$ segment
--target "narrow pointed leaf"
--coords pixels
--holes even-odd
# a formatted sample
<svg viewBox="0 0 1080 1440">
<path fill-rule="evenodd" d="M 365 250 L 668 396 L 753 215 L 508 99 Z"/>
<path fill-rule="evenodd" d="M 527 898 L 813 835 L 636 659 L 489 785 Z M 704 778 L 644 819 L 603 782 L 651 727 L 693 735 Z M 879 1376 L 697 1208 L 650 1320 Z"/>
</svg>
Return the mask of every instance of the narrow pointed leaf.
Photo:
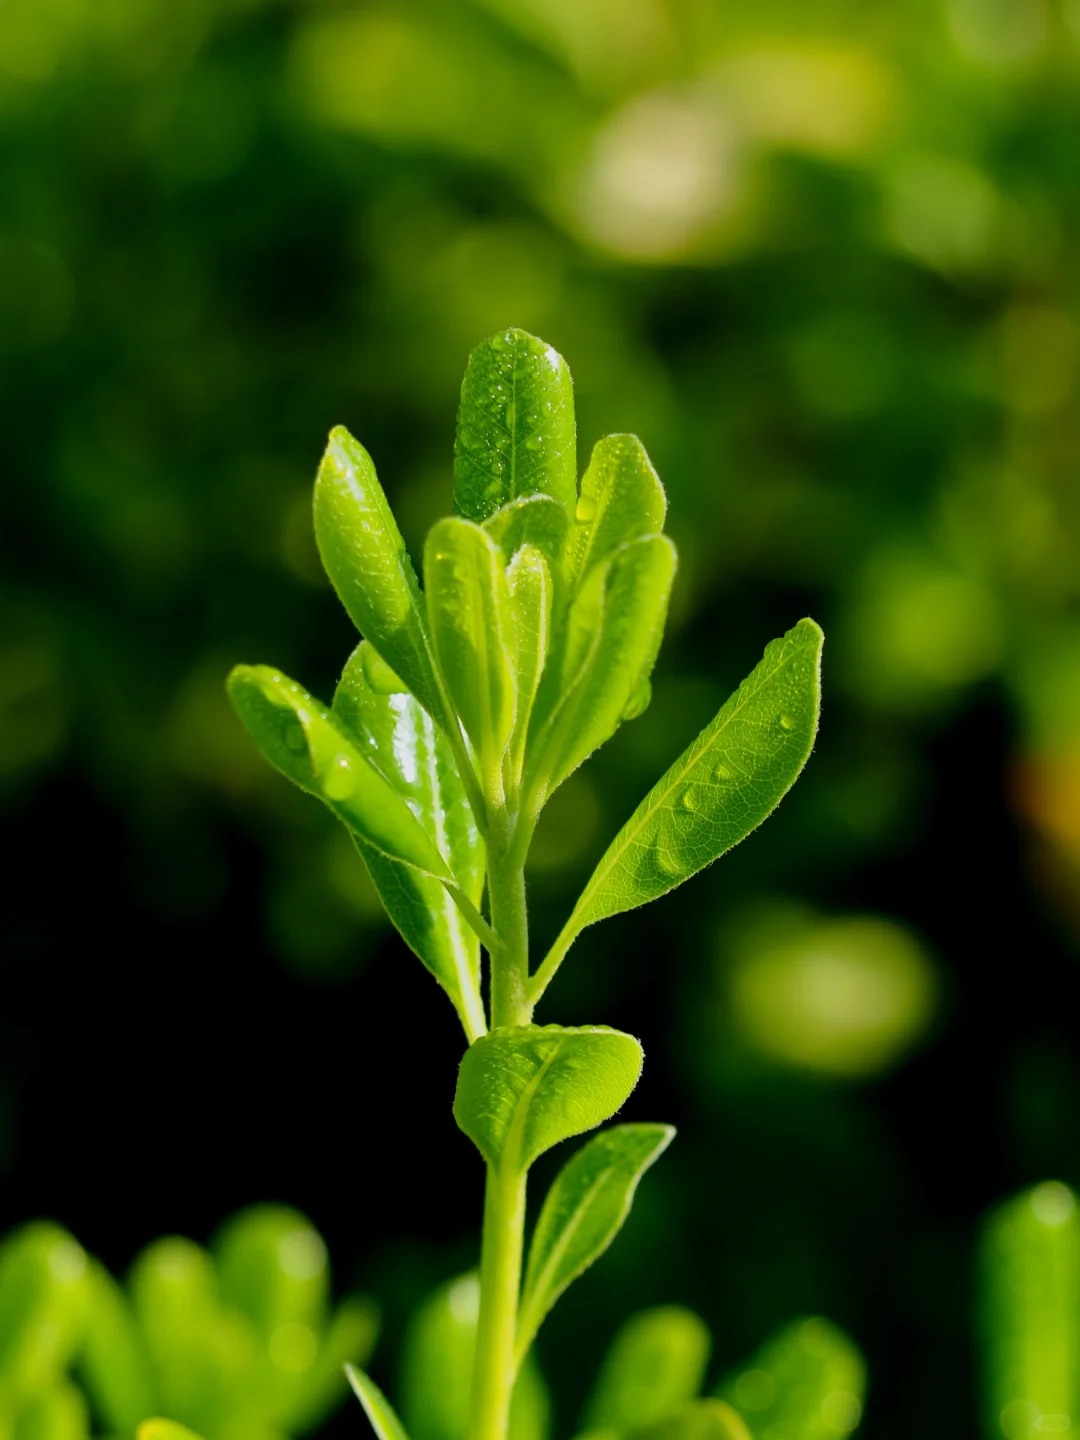
<svg viewBox="0 0 1080 1440">
<path fill-rule="evenodd" d="M 535 546 L 528 544 L 517 551 L 508 570 L 513 642 L 512 663 L 516 686 L 516 716 L 512 750 L 514 775 L 520 775 L 530 717 L 548 655 L 553 601 L 551 573 L 543 553 Z"/>
<path fill-rule="evenodd" d="M 360 1401 L 379 1440 L 409 1440 L 408 1435 L 386 1397 L 365 1372 L 350 1364 L 344 1368 L 351 1387 Z"/>
<path fill-rule="evenodd" d="M 657 1124 L 631 1124 L 610 1128 L 589 1141 L 560 1171 L 546 1197 L 530 1247 L 518 1324 L 517 1347 L 519 1356 L 525 1354 L 543 1320 L 565 1289 L 609 1247 L 628 1215 L 640 1177 L 670 1143 L 675 1133 L 672 1126 Z"/>
<path fill-rule="evenodd" d="M 442 723 L 449 721 L 437 685 L 427 634 L 423 601 L 408 552 L 367 452 L 342 426 L 333 430 L 317 476 L 314 500 L 315 535 L 325 568 L 349 616 L 360 631 L 398 673 L 427 710 Z"/>
<path fill-rule="evenodd" d="M 454 1106 L 455 1121 L 491 1165 L 523 1173 L 541 1153 L 568 1137 L 590 1130 L 615 1114 L 637 1084 L 644 1056 L 639 1042 L 627 1034 L 602 1026 L 572 1028 L 527 1026 L 499 1028 L 473 1043 L 461 1061 Z"/>
<path fill-rule="evenodd" d="M 439 521 L 430 532 L 425 548 L 425 576 L 432 643 L 445 688 L 478 757 L 481 774 L 489 797 L 499 795 L 501 762 L 514 725 L 516 689 L 509 659 L 513 640 L 510 601 L 503 557 L 498 546 L 481 527 L 459 517 Z"/>
<path fill-rule="evenodd" d="M 790 1323 L 765 1343 L 746 1365 L 723 1379 L 714 1392 L 738 1410 L 752 1430 L 780 1440 L 838 1440 L 856 1429 L 861 1418 L 866 1388 L 866 1367 L 860 1352 L 843 1332 L 824 1318 L 812 1317 Z"/>
<path fill-rule="evenodd" d="M 228 678 L 228 690 L 234 709 L 267 760 L 290 780 L 325 802 L 352 833 L 383 853 L 440 879 L 451 880 L 450 871 L 435 845 L 403 799 L 339 729 L 326 709 L 296 683 L 267 666 L 236 666 Z"/>
<path fill-rule="evenodd" d="M 639 1312 L 623 1323 L 603 1360 L 596 1386 L 586 1411 L 587 1428 L 623 1431 L 662 1421 L 699 1395 L 711 1348 L 711 1338 L 705 1323 L 692 1311 L 680 1306 L 662 1306 Z"/>
<path fill-rule="evenodd" d="M 1049 1181 L 1021 1194 L 996 1210 L 984 1226 L 979 1248 L 979 1299 L 985 1403 L 984 1433 L 988 1436 L 1026 1436 L 1067 1430 L 1064 1417 L 1071 1417 L 1073 1431 L 1080 1411 L 1080 1209 L 1075 1192 L 1059 1182 Z"/>
<path fill-rule="evenodd" d="M 654 535 L 623 546 L 601 570 L 595 570 L 570 610 L 563 658 L 562 697 L 531 744 L 530 779 L 546 797 L 616 730 L 650 675 L 659 648 L 676 564 L 674 547 L 665 536 Z"/>
<path fill-rule="evenodd" d="M 428 1296 L 410 1318 L 403 1344 L 401 1375 L 402 1412 L 411 1440 L 467 1440 L 480 1293 L 479 1277 L 472 1271 L 441 1286 Z M 543 1440 L 548 1430 L 550 1404 L 543 1378 L 531 1357 L 519 1370 L 512 1397 L 507 1440 Z"/>
<path fill-rule="evenodd" d="M 565 507 L 550 496 L 538 494 L 516 500 L 502 507 L 484 522 L 484 529 L 499 545 L 508 564 L 524 545 L 534 545 L 544 556 L 553 575 L 562 568 L 569 521 Z"/>
<path fill-rule="evenodd" d="M 612 435 L 598 441 L 581 482 L 581 491 L 566 546 L 566 576 L 574 589 L 594 565 L 610 557 L 621 544 L 662 532 L 666 511 L 665 491 L 640 441 L 634 435 Z"/>
<path fill-rule="evenodd" d="M 647 795 L 613 841 L 591 877 L 555 946 L 537 973 L 534 997 L 539 995 L 577 934 L 589 924 L 639 906 L 670 891 L 741 841 L 769 815 L 793 784 L 812 750 L 819 715 L 822 632 L 812 620 L 804 619 L 783 637 L 769 644 L 762 660 L 706 728 Z"/>
<path fill-rule="evenodd" d="M 479 907 L 484 885 L 485 863 L 484 846 L 448 743 L 427 713 L 365 641 L 351 655 L 336 692 L 331 713 L 341 728 L 424 822 L 467 898 Z M 480 992 L 480 944 L 443 885 L 411 866 L 395 861 L 355 836 L 360 853 L 389 916 L 409 946 L 444 989 L 457 1010 L 470 1041 L 487 1029 Z"/>
<path fill-rule="evenodd" d="M 511 329 L 495 334 L 471 352 L 463 381 L 457 426 L 454 467 L 454 512 L 481 523 L 496 510 L 516 498 L 543 492 L 572 509 L 576 496 L 576 439 L 572 380 L 564 360 L 551 346 L 519 329 Z"/>
<path fill-rule="evenodd" d="M 626 1432 L 627 1440 L 669 1440 L 752 1440 L 751 1432 L 738 1412 L 725 1402 L 712 1398 L 707 1398 L 688 1403 L 663 1419 L 646 1426 L 638 1426 Z M 770 1432 L 769 1440 L 774 1440 Z"/>
</svg>

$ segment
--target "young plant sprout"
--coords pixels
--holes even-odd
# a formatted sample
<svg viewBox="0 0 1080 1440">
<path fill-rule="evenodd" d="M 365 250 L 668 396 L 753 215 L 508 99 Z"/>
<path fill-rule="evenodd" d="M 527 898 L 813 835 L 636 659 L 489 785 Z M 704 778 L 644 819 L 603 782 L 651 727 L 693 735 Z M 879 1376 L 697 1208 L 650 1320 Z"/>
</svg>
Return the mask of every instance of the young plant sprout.
<svg viewBox="0 0 1080 1440">
<path fill-rule="evenodd" d="M 583 929 L 663 895 L 735 846 L 769 815 L 797 777 L 811 750 L 818 722 L 821 630 L 807 618 L 769 645 L 760 664 L 638 806 L 609 845 L 549 952 L 532 963 L 524 866 L 540 812 L 560 784 L 619 728 L 645 709 L 676 567 L 675 547 L 663 533 L 666 493 L 639 440 L 628 434 L 600 439 L 578 485 L 572 383 L 563 358 L 541 340 L 513 328 L 489 338 L 472 353 L 463 382 L 455 445 L 453 515 L 435 524 L 424 545 L 422 590 L 368 453 L 342 428 L 333 432 L 314 487 L 315 532 L 325 568 L 363 639 L 348 660 L 329 709 L 271 666 L 237 666 L 227 682 L 235 709 L 266 758 L 291 780 L 323 801 L 347 827 L 396 928 L 450 997 L 468 1040 L 458 1077 L 454 1116 L 487 1165 L 479 1293 L 468 1427 L 469 1440 L 505 1440 L 514 1384 L 541 1324 L 561 1294 L 609 1245 L 626 1217 L 638 1180 L 673 1138 L 666 1124 L 623 1124 L 601 1132 L 568 1160 L 543 1203 L 523 1264 L 527 1172 L 544 1151 L 615 1116 L 636 1084 L 643 1064 L 638 1039 L 605 1026 L 534 1026 L 532 1014 Z M 380 1440 L 405 1440 L 402 1424 L 368 1375 L 349 1375 Z M 723 1400 L 708 1399 L 707 1433 L 746 1433 Z"/>
</svg>

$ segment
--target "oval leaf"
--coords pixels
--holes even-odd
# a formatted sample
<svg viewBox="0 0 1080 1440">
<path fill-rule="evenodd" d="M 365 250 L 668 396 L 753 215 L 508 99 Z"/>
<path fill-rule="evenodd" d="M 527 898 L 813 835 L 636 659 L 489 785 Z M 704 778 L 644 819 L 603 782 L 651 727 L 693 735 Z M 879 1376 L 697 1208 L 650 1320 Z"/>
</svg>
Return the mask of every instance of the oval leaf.
<svg viewBox="0 0 1080 1440">
<path fill-rule="evenodd" d="M 444 881 L 453 878 L 435 845 L 404 800 L 334 724 L 327 710 L 296 683 L 267 666 L 236 666 L 228 678 L 228 692 L 236 712 L 262 753 L 282 774 L 323 801 L 353 833 L 381 852 Z"/>
<path fill-rule="evenodd" d="M 752 1440 L 751 1432 L 737 1411 L 724 1402 L 716 1399 L 702 1399 L 686 1405 L 665 1418 L 650 1425 L 632 1428 L 626 1435 L 634 1440 Z"/>
<path fill-rule="evenodd" d="M 523 546 L 532 544 L 543 554 L 553 575 L 562 569 L 569 519 L 565 507 L 548 495 L 539 494 L 522 498 L 505 505 L 484 522 L 484 530 L 499 544 L 508 565 Z"/>
<path fill-rule="evenodd" d="M 471 1138 L 489 1164 L 515 1174 L 525 1171 L 541 1153 L 568 1137 L 592 1129 L 617 1112 L 632 1091 L 640 1075 L 644 1056 L 639 1042 L 627 1034 L 602 1026 L 573 1028 L 528 1026 L 499 1028 L 473 1043 L 461 1061 L 453 1113 L 460 1128 Z"/>
<path fill-rule="evenodd" d="M 89 1282 L 89 1301 L 78 1371 L 96 1413 L 110 1432 L 120 1435 L 133 1433 L 141 1421 L 156 1408 L 150 1363 L 130 1305 L 123 1291 L 103 1267 L 92 1261 Z"/>
<path fill-rule="evenodd" d="M 610 435 L 597 442 L 581 483 L 581 490 L 567 542 L 565 572 L 571 587 L 575 588 L 594 565 L 610 557 L 623 544 L 662 531 L 666 513 L 666 494 L 639 438 L 632 435 Z"/>
<path fill-rule="evenodd" d="M 6 1381 L 25 1392 L 48 1388 L 62 1376 L 80 1341 L 91 1296 L 91 1278 L 87 1255 L 70 1234 L 51 1222 L 39 1221 L 26 1224 L 9 1233 L 0 1246 L 0 1372 Z"/>
<path fill-rule="evenodd" d="M 315 534 L 323 564 L 346 610 L 355 625 L 405 681 L 411 691 L 441 724 L 449 721 L 438 688 L 427 633 L 423 601 L 410 558 L 367 451 L 341 426 L 333 430 L 317 475 L 314 497 Z"/>
<path fill-rule="evenodd" d="M 1021 1194 L 994 1211 L 983 1230 L 979 1250 L 981 1328 L 985 1350 L 983 1367 L 986 1394 L 987 1434 L 1025 1435 L 1066 1428 L 1059 1417 L 1080 1415 L 1080 1210 L 1074 1190 L 1052 1180 Z"/>
<path fill-rule="evenodd" d="M 355 1394 L 360 1401 L 379 1440 L 409 1440 L 408 1435 L 386 1397 L 365 1372 L 348 1363 L 344 1370 Z"/>
<path fill-rule="evenodd" d="M 454 466 L 454 512 L 479 523 L 511 500 L 542 492 L 572 509 L 577 485 L 573 387 L 567 364 L 551 346 L 519 329 L 507 329 L 485 340 L 470 354 L 463 382 L 457 425 Z"/>
<path fill-rule="evenodd" d="M 640 1177 L 672 1141 L 674 1128 L 663 1124 L 633 1124 L 613 1127 L 588 1142 L 560 1171 L 547 1195 L 531 1242 L 517 1332 L 517 1354 L 524 1356 L 544 1318 L 566 1288 L 608 1248 L 627 1217 Z"/>
<path fill-rule="evenodd" d="M 587 1409 L 587 1428 L 623 1431 L 663 1420 L 699 1394 L 711 1348 L 711 1338 L 705 1323 L 692 1311 L 682 1306 L 661 1306 L 632 1315 L 618 1331 L 602 1363 L 596 1386 Z"/>
<path fill-rule="evenodd" d="M 485 869 L 484 845 L 446 739 L 423 708 L 365 641 L 349 659 L 335 695 L 331 713 L 341 728 L 426 823 L 466 897 L 478 907 L 483 893 Z M 443 885 L 411 866 L 399 863 L 355 836 L 366 867 L 392 922 L 417 956 L 444 989 L 457 1010 L 470 1042 L 487 1029 L 480 989 L 480 944 Z"/>
<path fill-rule="evenodd" d="M 781 1440 L 838 1440 L 859 1426 L 866 1389 L 866 1367 L 860 1352 L 844 1333 L 824 1318 L 814 1317 L 792 1322 L 765 1343 L 745 1366 L 723 1379 L 714 1392 L 734 1406 L 753 1429 Z"/>
<path fill-rule="evenodd" d="M 603 569 L 596 570 L 570 608 L 563 659 L 562 696 L 530 745 L 529 782 L 541 802 L 596 749 L 614 733 L 652 671 L 661 640 L 676 563 L 674 547 L 667 537 L 654 535 L 621 547 Z"/>
<path fill-rule="evenodd" d="M 481 527 L 459 517 L 438 521 L 429 534 L 425 548 L 425 578 L 433 649 L 446 691 L 476 752 L 486 793 L 494 801 L 502 798 L 501 770 L 502 758 L 514 726 L 516 690 L 509 657 L 513 643 L 513 624 L 504 562 L 498 546 Z"/>
<path fill-rule="evenodd" d="M 812 749 L 819 717 L 822 632 L 815 622 L 805 618 L 782 638 L 770 643 L 762 660 L 706 728 L 647 795 L 613 841 L 585 887 L 567 923 L 535 977 L 532 998 L 538 999 L 573 940 L 586 926 L 641 905 L 670 891 L 740 842 L 769 815 L 796 780 Z"/>
</svg>

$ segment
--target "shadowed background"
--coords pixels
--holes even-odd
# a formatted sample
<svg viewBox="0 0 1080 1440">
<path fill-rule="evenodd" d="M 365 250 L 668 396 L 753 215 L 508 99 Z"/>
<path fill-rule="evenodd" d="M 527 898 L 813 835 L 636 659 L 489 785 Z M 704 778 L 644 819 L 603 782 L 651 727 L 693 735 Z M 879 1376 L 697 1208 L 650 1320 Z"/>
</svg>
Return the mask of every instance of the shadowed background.
<svg viewBox="0 0 1080 1440">
<path fill-rule="evenodd" d="M 355 638 L 320 569 L 309 522 L 311 479 L 329 427 L 344 422 L 371 451 L 413 552 L 450 503 L 453 414 L 467 351 L 495 328 L 523 325 L 566 355 L 577 384 L 580 464 L 602 433 L 634 430 L 664 477 L 681 564 L 652 706 L 557 794 L 537 840 L 530 895 L 539 942 L 553 936 L 609 835 L 775 636 L 808 612 L 827 633 L 822 737 L 804 779 L 761 833 L 676 895 L 582 937 L 537 1019 L 613 1023 L 643 1036 L 648 1064 L 626 1118 L 674 1120 L 680 1138 L 643 1185 L 626 1234 L 548 1323 L 539 1346 L 567 1435 L 599 1354 L 626 1309 L 676 1299 L 703 1312 L 727 1367 L 793 1314 L 824 1312 L 855 1335 L 871 1366 L 868 1436 L 971 1434 L 976 1410 L 969 1272 L 976 1219 L 999 1196 L 1050 1175 L 1080 1184 L 1077 930 L 1080 925 L 1080 422 L 1077 417 L 1080 6 L 1073 0 L 912 0 L 876 8 L 841 0 L 465 0 L 380 5 L 263 0 L 8 0 L 0 11 L 0 785 L 6 834 L 0 982 L 0 1223 L 52 1215 L 119 1271 L 156 1234 L 206 1235 L 236 1205 L 267 1197 L 299 1205 L 326 1236 L 339 1280 L 377 1294 L 387 1322 L 373 1371 L 391 1381 L 403 1316 L 427 1287 L 473 1263 L 481 1170 L 449 1114 L 460 1036 L 450 1007 L 384 922 L 344 831 L 262 764 L 227 707 L 221 682 L 233 661 L 276 662 L 326 699 Z"/>
</svg>

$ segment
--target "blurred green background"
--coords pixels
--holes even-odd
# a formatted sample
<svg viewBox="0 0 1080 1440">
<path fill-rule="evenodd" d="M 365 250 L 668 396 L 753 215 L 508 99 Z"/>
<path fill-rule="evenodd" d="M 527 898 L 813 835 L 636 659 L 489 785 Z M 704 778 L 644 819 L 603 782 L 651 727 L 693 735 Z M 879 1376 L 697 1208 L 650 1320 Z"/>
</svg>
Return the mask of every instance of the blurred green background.
<svg viewBox="0 0 1080 1440">
<path fill-rule="evenodd" d="M 383 922 L 344 832 L 262 764 L 227 708 L 221 681 L 234 660 L 276 662 L 327 698 L 354 637 L 318 566 L 310 525 L 310 484 L 329 426 L 344 422 L 370 449 L 413 550 L 448 503 L 456 392 L 469 348 L 510 323 L 537 332 L 566 355 L 577 383 L 580 454 L 609 430 L 639 433 L 665 480 L 681 566 L 652 705 L 557 795 L 537 841 L 530 896 L 540 941 L 554 934 L 607 837 L 776 635 L 809 612 L 828 634 L 822 737 L 805 778 L 762 832 L 676 896 L 583 938 L 537 1018 L 619 1024 L 644 1037 L 647 1073 L 626 1118 L 674 1120 L 681 1136 L 644 1184 L 626 1236 L 562 1304 L 540 1341 L 564 1435 L 624 1311 L 677 1300 L 702 1312 L 730 1369 L 794 1314 L 825 1313 L 859 1340 L 870 1366 L 868 1436 L 972 1434 L 979 1408 L 971 1325 L 974 1225 L 1000 1196 L 1049 1177 L 1080 1184 L 1080 481 L 1080 280 L 1080 4 L 1075 0 L 430 0 L 6 0 L 0 11 L 0 783 L 6 834 L 0 982 L 0 1222 L 53 1216 L 116 1270 L 163 1231 L 203 1238 L 236 1206 L 261 1198 L 299 1205 L 326 1238 L 340 1281 L 377 1295 L 386 1321 L 373 1373 L 392 1382 L 405 1313 L 426 1290 L 473 1263 L 482 1178 L 448 1111 L 460 1042 L 451 1010 Z"/>
</svg>

